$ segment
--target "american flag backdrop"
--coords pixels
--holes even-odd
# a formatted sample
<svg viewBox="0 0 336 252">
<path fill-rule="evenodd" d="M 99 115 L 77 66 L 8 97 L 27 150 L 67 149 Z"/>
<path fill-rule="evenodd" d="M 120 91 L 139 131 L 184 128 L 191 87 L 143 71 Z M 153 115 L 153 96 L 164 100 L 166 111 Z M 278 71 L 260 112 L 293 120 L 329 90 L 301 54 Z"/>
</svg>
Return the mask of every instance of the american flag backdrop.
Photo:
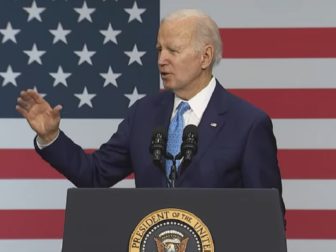
<svg viewBox="0 0 336 252">
<path fill-rule="evenodd" d="M 288 252 L 336 252 L 336 119 L 336 60 L 336 2 L 331 0 L 207 0 L 3 0 L 0 4 L 0 251 L 56 252 L 61 250 L 66 190 L 73 185 L 42 161 L 33 150 L 33 133 L 26 122 L 15 110 L 16 99 L 21 89 L 36 88 L 52 105 L 63 104 L 61 128 L 76 142 L 89 151 L 96 149 L 112 135 L 130 105 L 147 94 L 158 92 L 161 87 L 156 65 L 156 33 L 161 17 L 174 10 L 182 8 L 198 8 L 209 14 L 218 23 L 223 40 L 223 59 L 215 70 L 216 77 L 228 89 L 262 108 L 272 117 L 279 150 L 279 158 L 283 180 L 284 198 L 287 209 Z M 118 187 L 134 187 L 133 179 L 129 178 L 119 183 Z"/>
</svg>

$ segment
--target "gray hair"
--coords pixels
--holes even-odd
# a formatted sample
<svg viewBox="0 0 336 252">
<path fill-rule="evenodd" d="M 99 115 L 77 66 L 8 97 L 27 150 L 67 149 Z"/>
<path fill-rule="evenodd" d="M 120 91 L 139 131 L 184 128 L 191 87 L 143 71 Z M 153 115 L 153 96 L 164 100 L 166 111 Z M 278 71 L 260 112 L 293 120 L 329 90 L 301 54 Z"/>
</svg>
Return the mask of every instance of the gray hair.
<svg viewBox="0 0 336 252">
<path fill-rule="evenodd" d="M 194 9 L 183 9 L 174 12 L 168 15 L 162 19 L 161 23 L 168 21 L 172 21 L 181 20 L 189 18 L 195 18 L 195 31 L 197 39 L 196 38 L 195 45 L 197 52 L 206 44 L 210 44 L 214 46 L 214 57 L 211 65 L 218 64 L 222 57 L 222 42 L 218 27 L 214 20 L 202 11 Z"/>
</svg>

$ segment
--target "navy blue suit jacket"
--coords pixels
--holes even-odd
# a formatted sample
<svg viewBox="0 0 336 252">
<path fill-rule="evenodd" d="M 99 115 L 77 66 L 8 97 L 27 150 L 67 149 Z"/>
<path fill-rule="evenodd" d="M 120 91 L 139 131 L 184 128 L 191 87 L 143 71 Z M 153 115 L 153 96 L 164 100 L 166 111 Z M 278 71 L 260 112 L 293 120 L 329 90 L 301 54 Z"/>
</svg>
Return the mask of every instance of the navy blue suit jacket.
<svg viewBox="0 0 336 252">
<path fill-rule="evenodd" d="M 218 82 L 198 127 L 198 151 L 190 164 L 181 175 L 177 178 L 176 187 L 229 188 L 277 188 L 281 192 L 281 181 L 277 158 L 277 148 L 270 118 L 262 111 L 250 104 L 226 91 Z M 116 133 L 94 153 L 89 155 L 85 154 L 81 147 L 74 143 L 62 132 L 53 144 L 42 150 L 36 149 L 40 155 L 75 184 L 80 187 L 110 187 L 134 171 L 135 177 L 135 183 L 137 187 L 167 187 L 167 181 L 163 172 L 154 165 L 149 149 L 153 129 L 160 126 L 168 127 L 173 108 L 174 96 L 172 92 L 165 91 L 156 95 L 146 97 L 138 101 L 130 108 L 126 117 L 120 124 Z M 216 123 L 216 128 L 210 125 Z"/>
</svg>

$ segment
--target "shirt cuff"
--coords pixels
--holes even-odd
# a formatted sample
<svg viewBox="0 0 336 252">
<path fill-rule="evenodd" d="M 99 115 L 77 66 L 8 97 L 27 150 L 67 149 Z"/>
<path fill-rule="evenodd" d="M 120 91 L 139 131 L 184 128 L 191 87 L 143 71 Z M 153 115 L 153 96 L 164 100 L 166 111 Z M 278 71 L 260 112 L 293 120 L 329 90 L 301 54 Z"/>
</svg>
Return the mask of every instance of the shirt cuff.
<svg viewBox="0 0 336 252">
<path fill-rule="evenodd" d="M 44 144 L 42 144 L 39 136 L 37 136 L 36 141 L 37 147 L 41 150 L 49 146 L 55 142 L 59 136 L 60 131 L 59 130 L 56 136 L 51 142 Z"/>
</svg>

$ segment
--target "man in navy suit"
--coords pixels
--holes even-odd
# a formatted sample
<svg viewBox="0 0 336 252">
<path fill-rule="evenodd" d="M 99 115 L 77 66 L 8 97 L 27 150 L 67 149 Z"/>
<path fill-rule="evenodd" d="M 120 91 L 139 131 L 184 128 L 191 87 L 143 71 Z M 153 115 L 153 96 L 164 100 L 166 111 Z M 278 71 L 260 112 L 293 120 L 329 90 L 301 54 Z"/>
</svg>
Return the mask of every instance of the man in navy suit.
<svg viewBox="0 0 336 252">
<path fill-rule="evenodd" d="M 212 75 L 212 68 L 221 58 L 221 40 L 217 26 L 211 18 L 197 10 L 183 10 L 171 14 L 161 22 L 157 40 L 158 64 L 165 91 L 153 96 L 146 97 L 136 102 L 130 109 L 126 117 L 120 124 L 116 133 L 93 154 L 87 154 L 59 129 L 61 106 L 52 107 L 33 90 L 22 91 L 18 100 L 17 109 L 27 120 L 37 135 L 34 142 L 37 151 L 43 158 L 75 184 L 80 187 L 110 187 L 130 174 L 134 173 L 136 187 L 166 187 L 168 179 L 165 173 L 154 165 L 149 149 L 153 129 L 163 125 L 167 130 L 172 119 L 176 115 L 178 106 L 182 102 L 188 102 L 189 108 L 183 115 L 184 125 L 193 124 L 198 126 L 198 151 L 186 169 L 176 179 L 176 187 L 230 188 L 277 188 L 281 194 L 282 189 L 280 173 L 278 165 L 276 141 L 273 133 L 271 120 L 265 113 L 252 105 L 226 91 Z"/>
</svg>

